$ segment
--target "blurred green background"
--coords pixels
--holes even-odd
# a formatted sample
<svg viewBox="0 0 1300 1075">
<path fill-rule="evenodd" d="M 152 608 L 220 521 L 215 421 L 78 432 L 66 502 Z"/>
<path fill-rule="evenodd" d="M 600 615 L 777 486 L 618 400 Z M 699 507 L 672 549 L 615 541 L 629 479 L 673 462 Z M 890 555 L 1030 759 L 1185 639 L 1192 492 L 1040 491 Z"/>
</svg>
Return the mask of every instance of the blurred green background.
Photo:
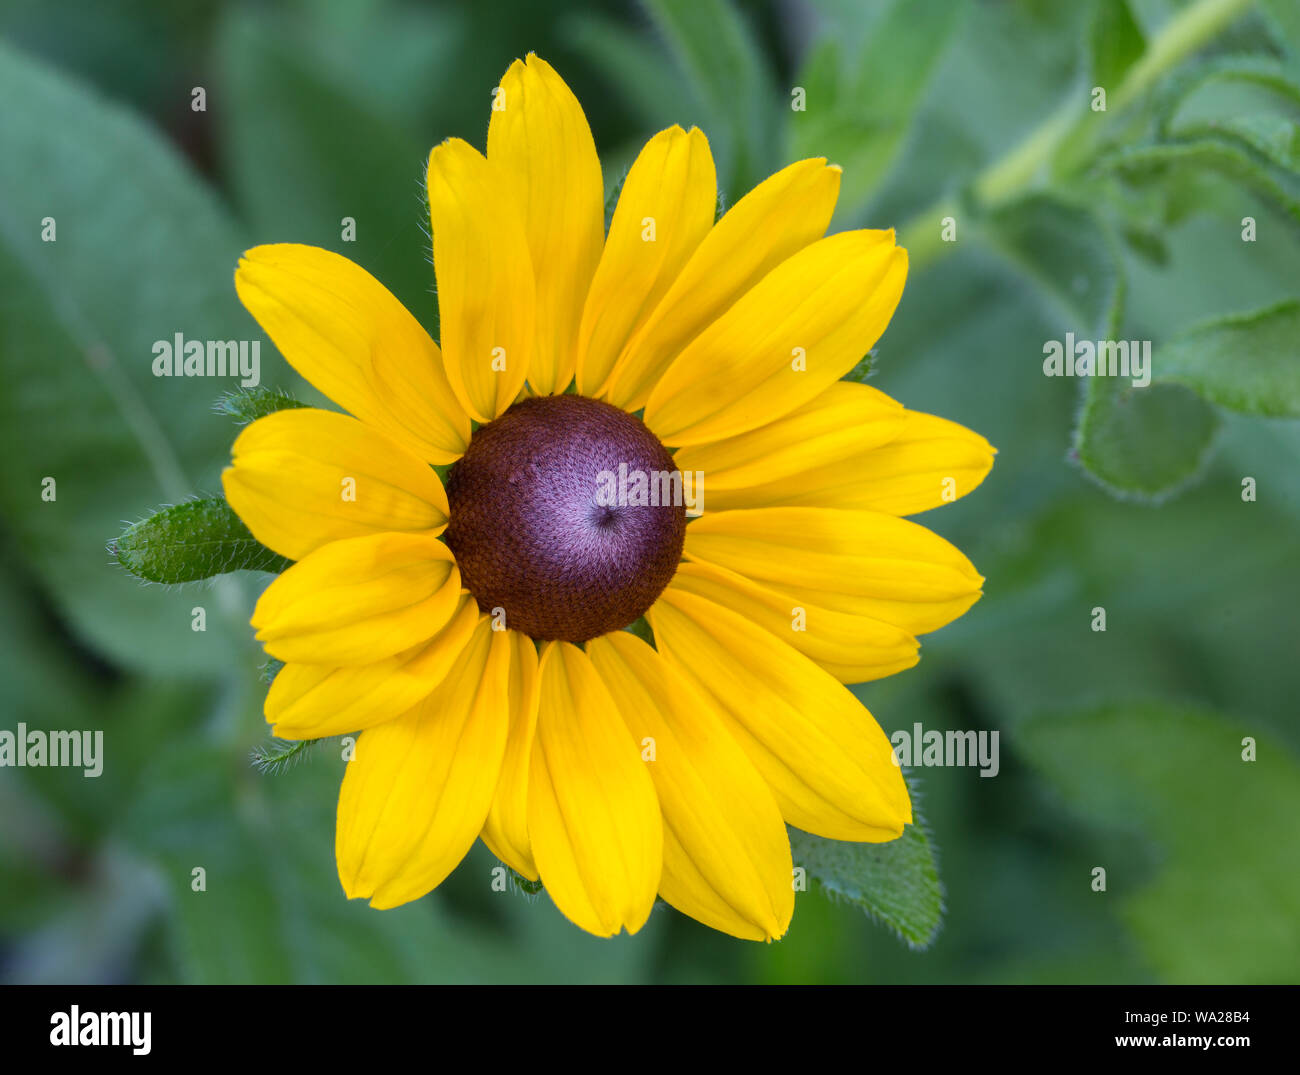
<svg viewBox="0 0 1300 1075">
<path fill-rule="evenodd" d="M 387 0 L 262 3 L 2 0 L 0 42 L 0 728 L 104 729 L 106 764 L 98 780 L 68 769 L 0 769 L 0 982 L 1293 982 L 1300 979 L 1300 553 L 1300 243 L 1300 5 L 1293 0 L 910 0 L 407 3 Z M 305 241 L 343 251 L 383 280 L 432 331 L 437 323 L 420 182 L 429 147 L 451 134 L 484 144 L 491 88 L 512 59 L 534 49 L 552 61 L 584 103 L 612 188 L 647 136 L 670 123 L 699 124 L 711 138 L 728 202 L 792 158 L 824 154 L 846 167 L 837 227 L 896 226 L 914 258 L 905 297 L 876 354 L 873 383 L 913 408 L 945 415 L 984 433 L 1000 450 L 993 474 L 972 497 L 921 519 L 958 544 L 987 577 L 986 596 L 960 622 L 926 639 L 918 668 L 857 690 L 885 728 L 999 730 L 1001 772 L 929 767 L 913 775 L 941 874 L 947 918 L 927 951 L 913 951 L 856 905 L 810 885 L 786 939 L 767 947 L 731 940 L 661 907 L 638 936 L 598 942 L 569 925 L 545 899 L 491 890 L 492 857 L 481 848 L 430 898 L 383 914 L 344 900 L 333 865 L 333 809 L 343 765 L 333 744 L 281 774 L 259 773 L 248 757 L 265 739 L 259 654 L 246 620 L 263 577 L 242 574 L 180 587 L 144 586 L 111 562 L 104 545 L 127 523 L 195 493 L 214 495 L 236 428 L 211 406 L 227 385 L 150 376 L 154 339 L 254 338 L 231 282 L 237 254 L 258 242 Z M 1156 383 L 1146 390 L 1043 376 L 1043 344 L 1066 334 L 1154 341 Z M 315 399 L 266 342 L 261 381 Z M 357 220 L 356 243 L 339 242 L 342 216 Z M 207 631 L 190 630 L 193 607 L 207 609 Z M 191 891 L 193 868 L 206 869 L 207 891 Z M 41 499 L 44 477 L 57 479 L 57 501 Z"/>
</svg>

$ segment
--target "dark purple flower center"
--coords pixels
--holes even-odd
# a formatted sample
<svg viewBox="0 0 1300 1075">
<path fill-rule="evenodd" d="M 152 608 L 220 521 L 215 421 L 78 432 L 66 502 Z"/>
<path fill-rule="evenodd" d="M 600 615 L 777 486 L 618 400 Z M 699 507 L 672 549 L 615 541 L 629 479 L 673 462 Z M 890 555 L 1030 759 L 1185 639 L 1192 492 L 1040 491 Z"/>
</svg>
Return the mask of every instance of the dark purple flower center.
<svg viewBox="0 0 1300 1075">
<path fill-rule="evenodd" d="M 524 399 L 474 433 L 465 455 L 451 468 L 446 485 L 451 514 L 445 540 L 455 555 L 464 584 L 484 612 L 504 609 L 505 626 L 537 639 L 582 642 L 632 624 L 652 605 L 674 575 L 683 549 L 686 519 L 681 480 L 670 455 L 640 420 L 614 406 L 587 397 L 564 395 Z"/>
</svg>

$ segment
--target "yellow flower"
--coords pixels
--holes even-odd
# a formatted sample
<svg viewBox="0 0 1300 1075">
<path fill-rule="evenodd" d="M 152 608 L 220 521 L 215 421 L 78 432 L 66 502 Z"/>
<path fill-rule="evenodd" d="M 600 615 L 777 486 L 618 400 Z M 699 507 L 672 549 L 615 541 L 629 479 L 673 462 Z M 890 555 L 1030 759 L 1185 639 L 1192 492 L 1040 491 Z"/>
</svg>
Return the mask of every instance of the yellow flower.
<svg viewBox="0 0 1300 1075">
<path fill-rule="evenodd" d="M 796 162 L 759 185 L 715 223 L 716 176 L 705 135 L 675 127 L 651 138 L 629 171 L 606 236 L 600 163 L 580 104 L 551 67 L 535 56 L 511 65 L 494 97 L 486 155 L 453 138 L 430 153 L 428 187 L 442 336 L 440 348 L 382 285 L 347 258 L 313 247 L 273 244 L 248 251 L 236 272 L 237 293 L 289 362 L 349 415 L 303 408 L 265 416 L 239 435 L 223 478 L 227 498 L 260 542 L 297 562 L 266 589 L 251 619 L 268 653 L 285 662 L 265 701 L 275 735 L 298 740 L 361 731 L 340 791 L 336 852 L 344 892 L 387 909 L 437 887 L 479 838 L 519 875 L 541 881 L 559 909 L 582 929 L 605 936 L 643 926 L 657 896 L 709 926 L 746 939 L 781 937 L 794 911 L 788 824 L 839 841 L 890 841 L 912 820 L 908 794 L 884 732 L 844 685 L 889 675 L 917 663 L 917 637 L 958 617 L 978 598 L 982 579 L 961 551 L 905 517 L 965 494 L 989 472 L 993 451 L 983 438 L 943 419 L 909 411 L 872 387 L 840 380 L 878 340 L 901 296 L 908 259 L 890 231 L 857 230 L 826 237 L 841 172 L 821 159 Z M 687 518 L 687 493 L 706 494 L 702 516 Z"/>
</svg>

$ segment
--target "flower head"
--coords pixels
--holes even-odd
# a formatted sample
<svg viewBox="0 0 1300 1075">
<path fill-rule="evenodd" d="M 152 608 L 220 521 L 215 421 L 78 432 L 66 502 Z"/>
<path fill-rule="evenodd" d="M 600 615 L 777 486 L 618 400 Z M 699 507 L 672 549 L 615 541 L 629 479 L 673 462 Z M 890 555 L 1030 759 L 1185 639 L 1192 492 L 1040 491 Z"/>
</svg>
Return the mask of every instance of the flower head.
<svg viewBox="0 0 1300 1075">
<path fill-rule="evenodd" d="M 908 259 L 889 231 L 856 230 L 826 237 L 840 175 L 822 159 L 796 162 L 760 184 L 715 223 L 716 175 L 705 135 L 675 127 L 653 136 L 628 172 L 606 235 L 601 168 L 581 106 L 551 67 L 535 56 L 511 65 L 495 94 L 485 155 L 455 139 L 431 152 L 428 187 L 442 336 L 439 346 L 381 284 L 347 258 L 316 248 L 281 244 L 248 250 L 236 274 L 237 293 L 289 362 L 346 412 L 283 410 L 255 422 L 236 440 L 226 497 L 260 542 L 296 561 L 260 597 L 252 621 L 268 653 L 286 662 L 269 690 L 265 712 L 278 737 L 304 739 L 361 731 L 340 792 L 336 853 L 344 891 L 383 909 L 420 897 L 442 882 L 478 838 L 523 877 L 540 880 L 565 916 L 599 936 L 642 927 L 658 894 L 681 911 L 734 936 L 769 940 L 785 933 L 795 902 L 787 824 L 836 840 L 890 841 L 912 820 L 908 792 L 883 730 L 844 685 L 905 670 L 917 661 L 917 637 L 956 618 L 978 598 L 982 579 L 958 549 L 906 517 L 956 498 L 982 481 L 994 454 L 983 438 L 943 419 L 910 411 L 869 386 L 841 380 L 881 336 L 901 296 Z"/>
</svg>

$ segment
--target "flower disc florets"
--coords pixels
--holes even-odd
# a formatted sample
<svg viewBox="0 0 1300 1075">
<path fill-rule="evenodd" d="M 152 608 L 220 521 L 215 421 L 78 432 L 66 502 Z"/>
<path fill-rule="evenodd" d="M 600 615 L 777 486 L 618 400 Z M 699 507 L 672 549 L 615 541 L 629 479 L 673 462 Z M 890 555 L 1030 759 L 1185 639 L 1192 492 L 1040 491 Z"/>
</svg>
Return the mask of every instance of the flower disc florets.
<svg viewBox="0 0 1300 1075">
<path fill-rule="evenodd" d="M 687 517 L 673 458 L 639 419 L 609 404 L 579 395 L 528 397 L 476 431 L 464 456 L 453 466 L 446 484 L 451 516 L 445 539 L 456 557 L 464 584 L 485 613 L 503 608 L 506 626 L 537 639 L 581 642 L 630 625 L 650 607 L 670 581 L 681 558 Z"/>
</svg>

